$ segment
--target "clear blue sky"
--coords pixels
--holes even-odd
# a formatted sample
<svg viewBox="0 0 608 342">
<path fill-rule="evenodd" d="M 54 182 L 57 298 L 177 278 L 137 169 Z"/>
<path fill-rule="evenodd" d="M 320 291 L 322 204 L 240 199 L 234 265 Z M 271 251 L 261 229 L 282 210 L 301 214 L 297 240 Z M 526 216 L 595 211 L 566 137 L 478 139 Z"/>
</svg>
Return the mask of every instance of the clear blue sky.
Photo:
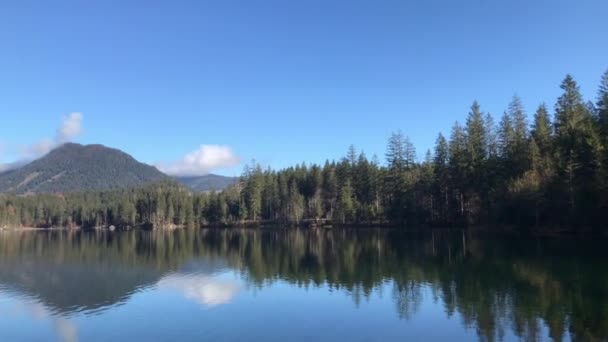
<svg viewBox="0 0 608 342">
<path fill-rule="evenodd" d="M 573 74 L 586 98 L 594 100 L 600 76 L 608 67 L 608 1 L 423 1 L 347 0 L 139 1 L 3 1 L 0 5 L 0 163 L 18 159 L 16 149 L 54 136 L 63 116 L 75 111 L 83 114 L 83 131 L 74 141 L 82 143 L 100 143 L 125 150 L 141 161 L 151 163 L 175 161 L 204 144 L 228 146 L 244 161 L 254 158 L 266 165 L 281 167 L 303 161 L 318 162 L 343 156 L 350 143 L 382 158 L 389 133 L 401 128 L 415 143 L 420 157 L 432 146 L 438 132 L 448 133 L 454 121 L 463 121 L 473 100 L 479 100 L 483 110 L 499 116 L 515 93 L 522 98 L 530 115 L 542 100 L 552 108 L 565 73 Z M 241 165 L 217 171 L 230 175 L 240 173 Z"/>
</svg>

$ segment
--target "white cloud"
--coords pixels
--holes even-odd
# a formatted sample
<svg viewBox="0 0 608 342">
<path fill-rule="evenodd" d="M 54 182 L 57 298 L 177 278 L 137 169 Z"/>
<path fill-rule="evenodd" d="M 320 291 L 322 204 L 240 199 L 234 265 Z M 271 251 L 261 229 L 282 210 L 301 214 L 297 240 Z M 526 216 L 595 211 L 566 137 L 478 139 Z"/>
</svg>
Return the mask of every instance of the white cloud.
<svg viewBox="0 0 608 342">
<path fill-rule="evenodd" d="M 158 286 L 162 288 L 168 288 L 178 290 L 188 299 L 194 300 L 200 304 L 211 307 L 223 304 L 229 303 L 240 290 L 239 286 L 234 282 L 227 280 L 217 279 L 210 276 L 199 275 L 172 274 L 165 277 L 158 282 Z"/>
<path fill-rule="evenodd" d="M 181 159 L 172 163 L 161 163 L 157 165 L 160 170 L 170 175 L 185 176 L 198 176 L 207 174 L 213 170 L 220 168 L 235 166 L 239 164 L 239 159 L 234 153 L 230 147 L 221 145 L 201 145 L 198 149 L 187 154 Z"/>
<path fill-rule="evenodd" d="M 28 145 L 20 147 L 19 155 L 21 160 L 32 160 L 44 155 L 51 151 L 58 144 L 54 141 L 49 139 L 45 139 L 35 143 Z"/>
<path fill-rule="evenodd" d="M 46 154 L 55 148 L 62 144 L 70 141 L 81 133 L 82 129 L 83 114 L 75 112 L 64 117 L 61 125 L 57 128 L 56 135 L 53 139 L 46 138 L 31 144 L 17 147 L 13 153 L 17 156 L 17 160 L 11 163 L 4 164 L 0 164 L 0 172 L 19 167 Z M 0 151 L 0 153 L 12 152 L 5 144 Z"/>
<path fill-rule="evenodd" d="M 75 112 L 70 114 L 64 118 L 61 127 L 57 131 L 57 135 L 55 141 L 57 143 L 62 143 L 70 141 L 81 133 L 83 116 L 80 112 Z"/>
</svg>

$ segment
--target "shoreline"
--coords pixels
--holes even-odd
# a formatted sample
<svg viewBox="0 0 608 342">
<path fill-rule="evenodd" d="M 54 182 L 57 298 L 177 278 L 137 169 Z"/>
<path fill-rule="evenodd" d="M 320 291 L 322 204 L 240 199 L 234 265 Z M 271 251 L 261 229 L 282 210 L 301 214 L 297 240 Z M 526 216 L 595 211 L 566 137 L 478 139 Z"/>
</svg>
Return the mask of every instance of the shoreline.
<svg viewBox="0 0 608 342">
<path fill-rule="evenodd" d="M 577 230 L 558 227 L 519 228 L 512 226 L 495 226 L 490 228 L 486 225 L 482 225 L 463 227 L 441 227 L 419 226 L 413 227 L 385 224 L 356 224 L 352 225 L 342 224 L 327 226 L 312 227 L 304 225 L 284 225 L 276 223 L 254 224 L 210 225 L 202 225 L 198 227 L 190 227 L 183 225 L 173 225 L 156 228 L 146 228 L 142 225 L 138 227 L 120 228 L 113 226 L 85 227 L 0 227 L 0 232 L 55 231 L 105 231 L 109 232 L 146 231 L 172 231 L 186 229 L 214 229 L 289 230 L 293 229 L 317 231 L 330 230 L 389 230 L 413 233 L 436 232 L 463 232 L 467 234 L 497 236 L 526 237 L 561 238 L 593 238 L 597 237 L 608 238 L 608 233 L 591 229 Z"/>
</svg>

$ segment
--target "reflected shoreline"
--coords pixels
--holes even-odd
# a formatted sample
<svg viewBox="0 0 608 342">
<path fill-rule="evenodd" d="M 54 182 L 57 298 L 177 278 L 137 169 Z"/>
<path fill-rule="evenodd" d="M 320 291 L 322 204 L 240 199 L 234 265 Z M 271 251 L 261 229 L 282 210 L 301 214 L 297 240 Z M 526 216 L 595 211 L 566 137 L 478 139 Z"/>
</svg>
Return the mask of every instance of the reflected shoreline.
<svg viewBox="0 0 608 342">
<path fill-rule="evenodd" d="M 279 281 L 296 286 L 311 286 L 344 292 L 357 304 L 388 283 L 393 285 L 391 296 L 397 316 L 405 321 L 415 317 L 424 299 L 422 294 L 425 288 L 432 292 L 449 316 L 456 313 L 463 317 L 463 327 L 474 327 L 479 339 L 492 340 L 509 331 L 522 339 L 531 339 L 547 327 L 549 337 L 555 340 L 571 339 L 600 340 L 608 338 L 608 314 L 601 304 L 608 302 L 608 254 L 601 241 L 590 240 L 570 241 L 555 239 L 490 237 L 465 234 L 461 231 L 408 232 L 388 229 L 258 229 L 204 229 L 196 230 L 108 232 L 75 230 L 13 231 L 0 234 L 0 294 L 11 296 L 11 291 L 36 300 L 54 316 L 69 316 L 102 312 L 127 303 L 135 293 L 161 288 L 179 292 L 185 298 L 207 307 L 229 304 L 241 289 L 238 284 L 214 276 L 226 271 L 238 273 L 246 286 L 262 290 Z"/>
</svg>

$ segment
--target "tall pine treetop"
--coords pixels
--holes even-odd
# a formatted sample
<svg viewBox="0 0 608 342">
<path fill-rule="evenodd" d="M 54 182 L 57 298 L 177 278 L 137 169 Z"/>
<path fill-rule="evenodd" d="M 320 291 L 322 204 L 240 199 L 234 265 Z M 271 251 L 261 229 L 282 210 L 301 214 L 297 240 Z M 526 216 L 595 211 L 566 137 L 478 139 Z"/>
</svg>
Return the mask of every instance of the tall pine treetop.
<svg viewBox="0 0 608 342">
<path fill-rule="evenodd" d="M 600 128 L 600 132 L 604 139 L 604 144 L 608 144 L 608 69 L 603 75 L 600 84 L 598 92 L 597 111 L 598 119 Z M 604 146 L 605 149 L 608 149 L 608 146 Z"/>
<path fill-rule="evenodd" d="M 552 129 L 548 111 L 544 103 L 538 106 L 538 108 L 534 116 L 534 121 L 532 127 L 531 135 L 541 153 L 546 154 L 550 150 L 552 141 Z"/>
<path fill-rule="evenodd" d="M 558 99 L 555 108 L 555 118 L 554 122 L 555 128 L 555 132 L 558 137 L 567 134 L 567 130 L 577 129 L 582 124 L 586 111 L 584 107 L 582 96 L 578 85 L 571 75 L 567 75 L 563 81 L 560 87 L 563 91 L 562 95 Z"/>
<path fill-rule="evenodd" d="M 434 161 L 435 165 L 439 167 L 443 167 L 447 166 L 449 155 L 449 148 L 446 139 L 440 132 L 436 140 L 434 155 Z"/>
<path fill-rule="evenodd" d="M 469 161 L 471 167 L 478 166 L 484 160 L 487 155 L 486 150 L 486 129 L 480 107 L 477 101 L 474 101 L 468 116 L 466 126 L 467 146 Z"/>
<path fill-rule="evenodd" d="M 522 101 L 517 95 L 514 95 L 509 105 L 508 112 L 511 117 L 513 124 L 514 132 L 514 136 L 516 144 L 522 143 L 526 140 L 528 133 L 528 127 L 527 118 Z"/>
</svg>

